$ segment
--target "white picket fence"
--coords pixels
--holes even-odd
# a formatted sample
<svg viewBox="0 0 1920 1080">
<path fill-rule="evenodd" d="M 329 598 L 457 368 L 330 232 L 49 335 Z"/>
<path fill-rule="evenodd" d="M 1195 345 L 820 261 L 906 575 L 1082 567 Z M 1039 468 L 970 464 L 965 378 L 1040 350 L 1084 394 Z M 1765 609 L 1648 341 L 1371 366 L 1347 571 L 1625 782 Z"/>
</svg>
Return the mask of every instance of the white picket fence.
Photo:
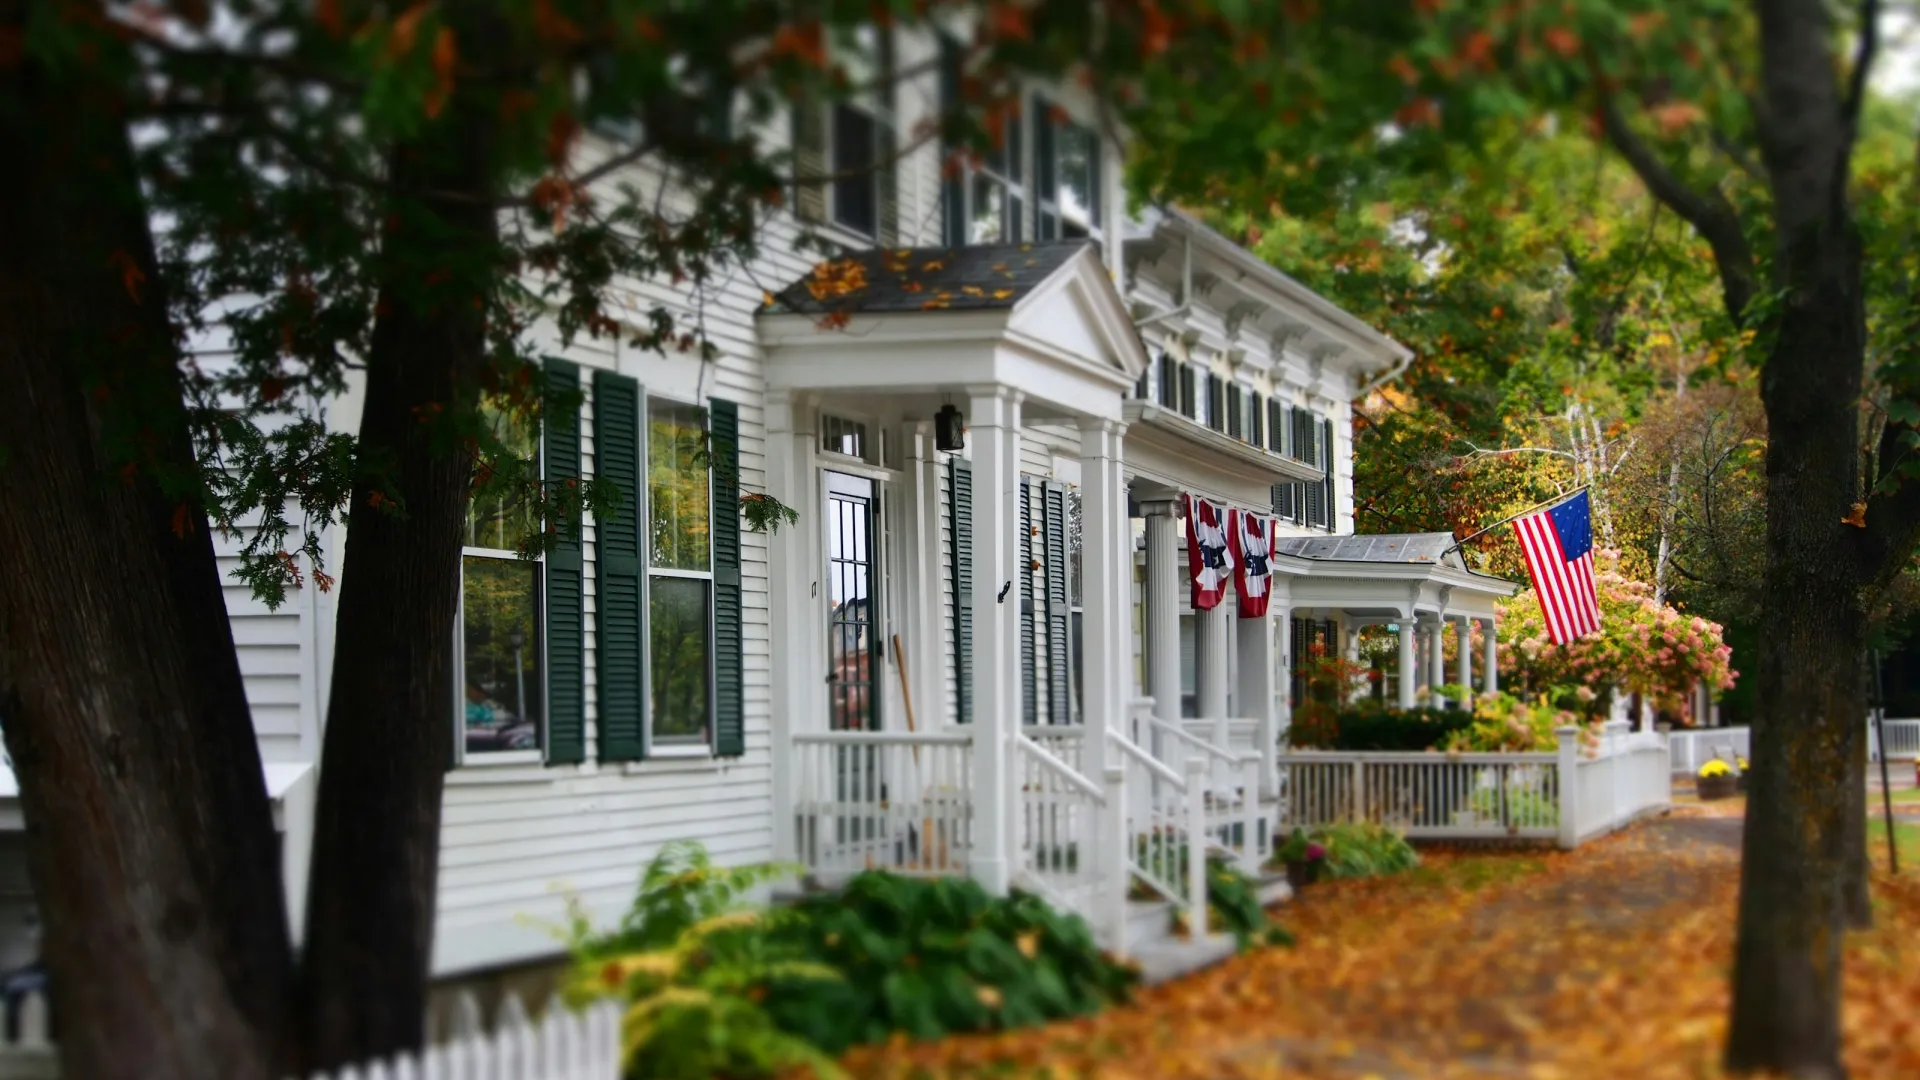
<svg viewBox="0 0 1920 1080">
<path fill-rule="evenodd" d="M 457 1000 L 450 1033 L 419 1053 L 405 1053 L 333 1072 L 315 1072 L 309 1080 L 620 1080 L 620 1030 L 624 1003 L 607 999 L 576 1013 L 553 999 L 538 1020 L 530 1019 L 517 996 L 507 996 L 491 1032 L 484 1031 L 477 1002 L 468 994 Z M 46 998 L 37 992 L 23 996 L 13 1013 L 19 1023 L 0 1030 L 0 1080 L 57 1080 L 61 1076 Z"/>
<path fill-rule="evenodd" d="M 1498 753 L 1287 751 L 1279 757 L 1282 790 L 1278 823 L 1281 831 L 1365 821 L 1392 827 L 1416 839 L 1453 840 L 1510 838 L 1552 840 L 1569 849 L 1671 805 L 1667 739 L 1656 732 L 1633 734 L 1624 722 L 1607 723 L 1596 747 L 1582 748 L 1577 728 L 1562 728 L 1555 752 Z"/>
<path fill-rule="evenodd" d="M 1671 732 L 1672 766 L 1675 775 L 1694 775 L 1700 766 L 1717 757 L 1731 762 L 1731 757 L 1751 758 L 1750 728 L 1736 727 L 1683 729 Z M 1920 718 L 1889 718 L 1884 721 L 1888 760 L 1913 760 L 1920 757 Z M 1870 760 L 1880 759 L 1879 732 L 1869 716 L 1866 727 Z"/>
</svg>

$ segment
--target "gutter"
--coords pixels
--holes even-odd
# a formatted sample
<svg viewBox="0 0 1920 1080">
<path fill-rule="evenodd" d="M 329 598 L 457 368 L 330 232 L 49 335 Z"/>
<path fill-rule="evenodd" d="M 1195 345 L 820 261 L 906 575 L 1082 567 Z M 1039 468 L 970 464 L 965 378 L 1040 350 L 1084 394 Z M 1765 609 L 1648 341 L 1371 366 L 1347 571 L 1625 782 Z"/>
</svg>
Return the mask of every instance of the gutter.
<svg viewBox="0 0 1920 1080">
<path fill-rule="evenodd" d="M 1403 374 L 1410 365 L 1414 355 L 1411 351 L 1404 351 L 1393 367 L 1355 392 L 1350 400 L 1362 400 L 1379 388 Z"/>
</svg>

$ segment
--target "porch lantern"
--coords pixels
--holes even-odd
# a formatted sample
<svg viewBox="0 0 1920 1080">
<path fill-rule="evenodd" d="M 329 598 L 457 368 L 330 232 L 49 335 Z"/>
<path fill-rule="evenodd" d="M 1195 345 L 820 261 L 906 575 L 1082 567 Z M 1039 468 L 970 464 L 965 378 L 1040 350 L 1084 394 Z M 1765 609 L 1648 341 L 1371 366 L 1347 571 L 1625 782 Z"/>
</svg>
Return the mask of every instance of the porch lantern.
<svg viewBox="0 0 1920 1080">
<path fill-rule="evenodd" d="M 959 452 L 965 448 L 965 435 L 964 418 L 957 407 L 949 403 L 940 408 L 935 417 L 936 447 L 943 452 Z"/>
</svg>

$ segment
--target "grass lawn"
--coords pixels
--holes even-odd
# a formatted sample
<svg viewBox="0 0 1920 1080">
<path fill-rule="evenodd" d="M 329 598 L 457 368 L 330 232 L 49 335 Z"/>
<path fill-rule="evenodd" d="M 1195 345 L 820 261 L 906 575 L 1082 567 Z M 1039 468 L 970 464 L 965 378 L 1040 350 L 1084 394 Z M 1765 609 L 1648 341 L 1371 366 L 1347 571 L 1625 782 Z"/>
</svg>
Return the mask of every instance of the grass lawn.
<svg viewBox="0 0 1920 1080">
<path fill-rule="evenodd" d="M 1920 870 L 1920 823 L 1896 821 L 1894 825 L 1894 842 L 1903 875 Z M 1887 823 L 1883 817 L 1874 817 L 1869 824 L 1869 855 L 1877 861 L 1885 859 Z"/>
</svg>

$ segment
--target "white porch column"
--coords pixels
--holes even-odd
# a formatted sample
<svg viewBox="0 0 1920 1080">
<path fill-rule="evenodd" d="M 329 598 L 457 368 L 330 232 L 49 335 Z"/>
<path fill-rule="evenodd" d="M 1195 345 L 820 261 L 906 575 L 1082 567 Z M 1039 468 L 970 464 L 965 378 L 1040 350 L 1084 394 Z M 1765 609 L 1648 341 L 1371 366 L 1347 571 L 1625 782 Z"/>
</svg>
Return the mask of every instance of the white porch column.
<svg viewBox="0 0 1920 1080">
<path fill-rule="evenodd" d="M 1146 502 L 1142 507 L 1146 523 L 1146 636 L 1147 692 L 1154 700 L 1154 715 L 1177 724 L 1180 718 L 1181 687 L 1179 617 L 1181 577 L 1179 559 L 1179 538 L 1176 527 L 1177 504 L 1171 499 Z"/>
<path fill-rule="evenodd" d="M 1271 775 L 1276 767 L 1274 759 L 1278 735 L 1275 716 L 1274 607 L 1271 601 L 1267 613 L 1259 618 L 1240 620 L 1237 625 L 1238 673 L 1238 698 L 1241 717 L 1256 721 L 1255 747 L 1261 757 L 1260 777 L 1262 791 L 1272 791 Z"/>
<path fill-rule="evenodd" d="M 1486 693 L 1495 693 L 1499 690 L 1497 659 L 1496 620 L 1490 618 L 1483 621 L 1484 634 L 1483 647 L 1484 652 L 1483 661 L 1482 690 Z"/>
<path fill-rule="evenodd" d="M 768 537 L 771 635 L 771 688 L 775 699 L 787 702 L 787 707 L 772 710 L 770 721 L 774 763 L 771 785 L 773 808 L 773 854 L 778 861 L 794 861 L 798 854 L 794 801 L 791 738 L 796 733 L 822 728 L 814 709 L 825 704 L 814 653 L 821 641 L 812 614 L 815 610 L 812 593 L 821 575 L 812 544 L 819 532 L 819 502 L 814 493 L 811 466 L 814 437 L 814 417 L 810 402 L 784 391 L 770 391 L 766 400 L 768 494 L 800 512 L 800 524 L 775 531 Z"/>
<path fill-rule="evenodd" d="M 920 731 L 935 731 L 944 725 L 944 662 L 945 612 L 943 604 L 944 563 L 941 556 L 940 489 L 941 459 L 929 422 L 906 424 L 904 443 L 909 449 L 912 527 L 909 531 L 906 582 L 911 582 L 911 637 L 905 642 L 906 662 L 910 673 L 916 725 Z"/>
<path fill-rule="evenodd" d="M 1196 687 L 1197 711 L 1200 717 L 1210 719 L 1225 718 L 1228 712 L 1229 670 L 1228 664 L 1230 607 L 1224 600 L 1210 610 L 1195 612 Z"/>
<path fill-rule="evenodd" d="M 1084 692 L 1083 713 L 1090 737 L 1104 730 L 1124 731 L 1128 703 L 1126 666 L 1130 658 L 1130 629 L 1125 618 L 1130 608 L 1129 567 L 1120 560 L 1124 549 L 1114 539 L 1128 530 L 1122 463 L 1122 425 L 1106 420 L 1088 419 L 1081 422 L 1082 554 L 1083 638 L 1081 663 Z M 1091 773 L 1100 769 L 1101 758 L 1090 756 L 1084 767 Z M 1104 759 L 1108 765 L 1119 765 L 1118 757 L 1108 753 Z M 1105 748 L 1105 738 L 1094 745 Z"/>
<path fill-rule="evenodd" d="M 1455 623 L 1457 640 L 1456 673 L 1455 681 L 1463 688 L 1463 698 L 1460 704 L 1464 708 L 1471 708 L 1473 695 L 1472 664 L 1471 619 L 1465 616 L 1460 616 Z"/>
<path fill-rule="evenodd" d="M 1018 489 L 1016 448 L 1018 409 L 1010 395 L 1001 387 L 973 393 L 969 403 L 969 428 L 973 474 L 973 576 L 971 606 L 973 648 L 971 683 L 974 746 L 973 785 L 974 842 L 970 857 L 971 873 L 991 894 L 1007 893 L 1012 871 L 1009 839 L 1013 820 L 1009 754 L 1018 711 L 1015 701 L 1018 634 L 1012 615 L 1017 615 L 1017 602 L 1008 605 L 1018 552 L 1012 492 Z"/>
<path fill-rule="evenodd" d="M 1415 704 L 1418 674 L 1414 636 L 1415 628 L 1414 619 L 1410 616 L 1399 621 L 1399 650 L 1397 668 L 1397 703 L 1400 708 L 1411 708 Z"/>
<path fill-rule="evenodd" d="M 1268 744 L 1277 744 L 1280 734 L 1290 727 L 1292 707 L 1292 610 L 1289 601 L 1276 597 L 1269 611 L 1275 623 L 1273 657 L 1276 670 L 1275 710 L 1277 714 L 1274 736 Z M 1277 794 L 1277 772 L 1275 772 L 1276 786 L 1270 793 Z"/>
<path fill-rule="evenodd" d="M 1436 692 L 1446 681 L 1443 645 L 1444 617 L 1437 614 L 1428 631 L 1428 688 Z M 1452 703 L 1443 698 L 1434 704 L 1441 708 Z"/>
</svg>

